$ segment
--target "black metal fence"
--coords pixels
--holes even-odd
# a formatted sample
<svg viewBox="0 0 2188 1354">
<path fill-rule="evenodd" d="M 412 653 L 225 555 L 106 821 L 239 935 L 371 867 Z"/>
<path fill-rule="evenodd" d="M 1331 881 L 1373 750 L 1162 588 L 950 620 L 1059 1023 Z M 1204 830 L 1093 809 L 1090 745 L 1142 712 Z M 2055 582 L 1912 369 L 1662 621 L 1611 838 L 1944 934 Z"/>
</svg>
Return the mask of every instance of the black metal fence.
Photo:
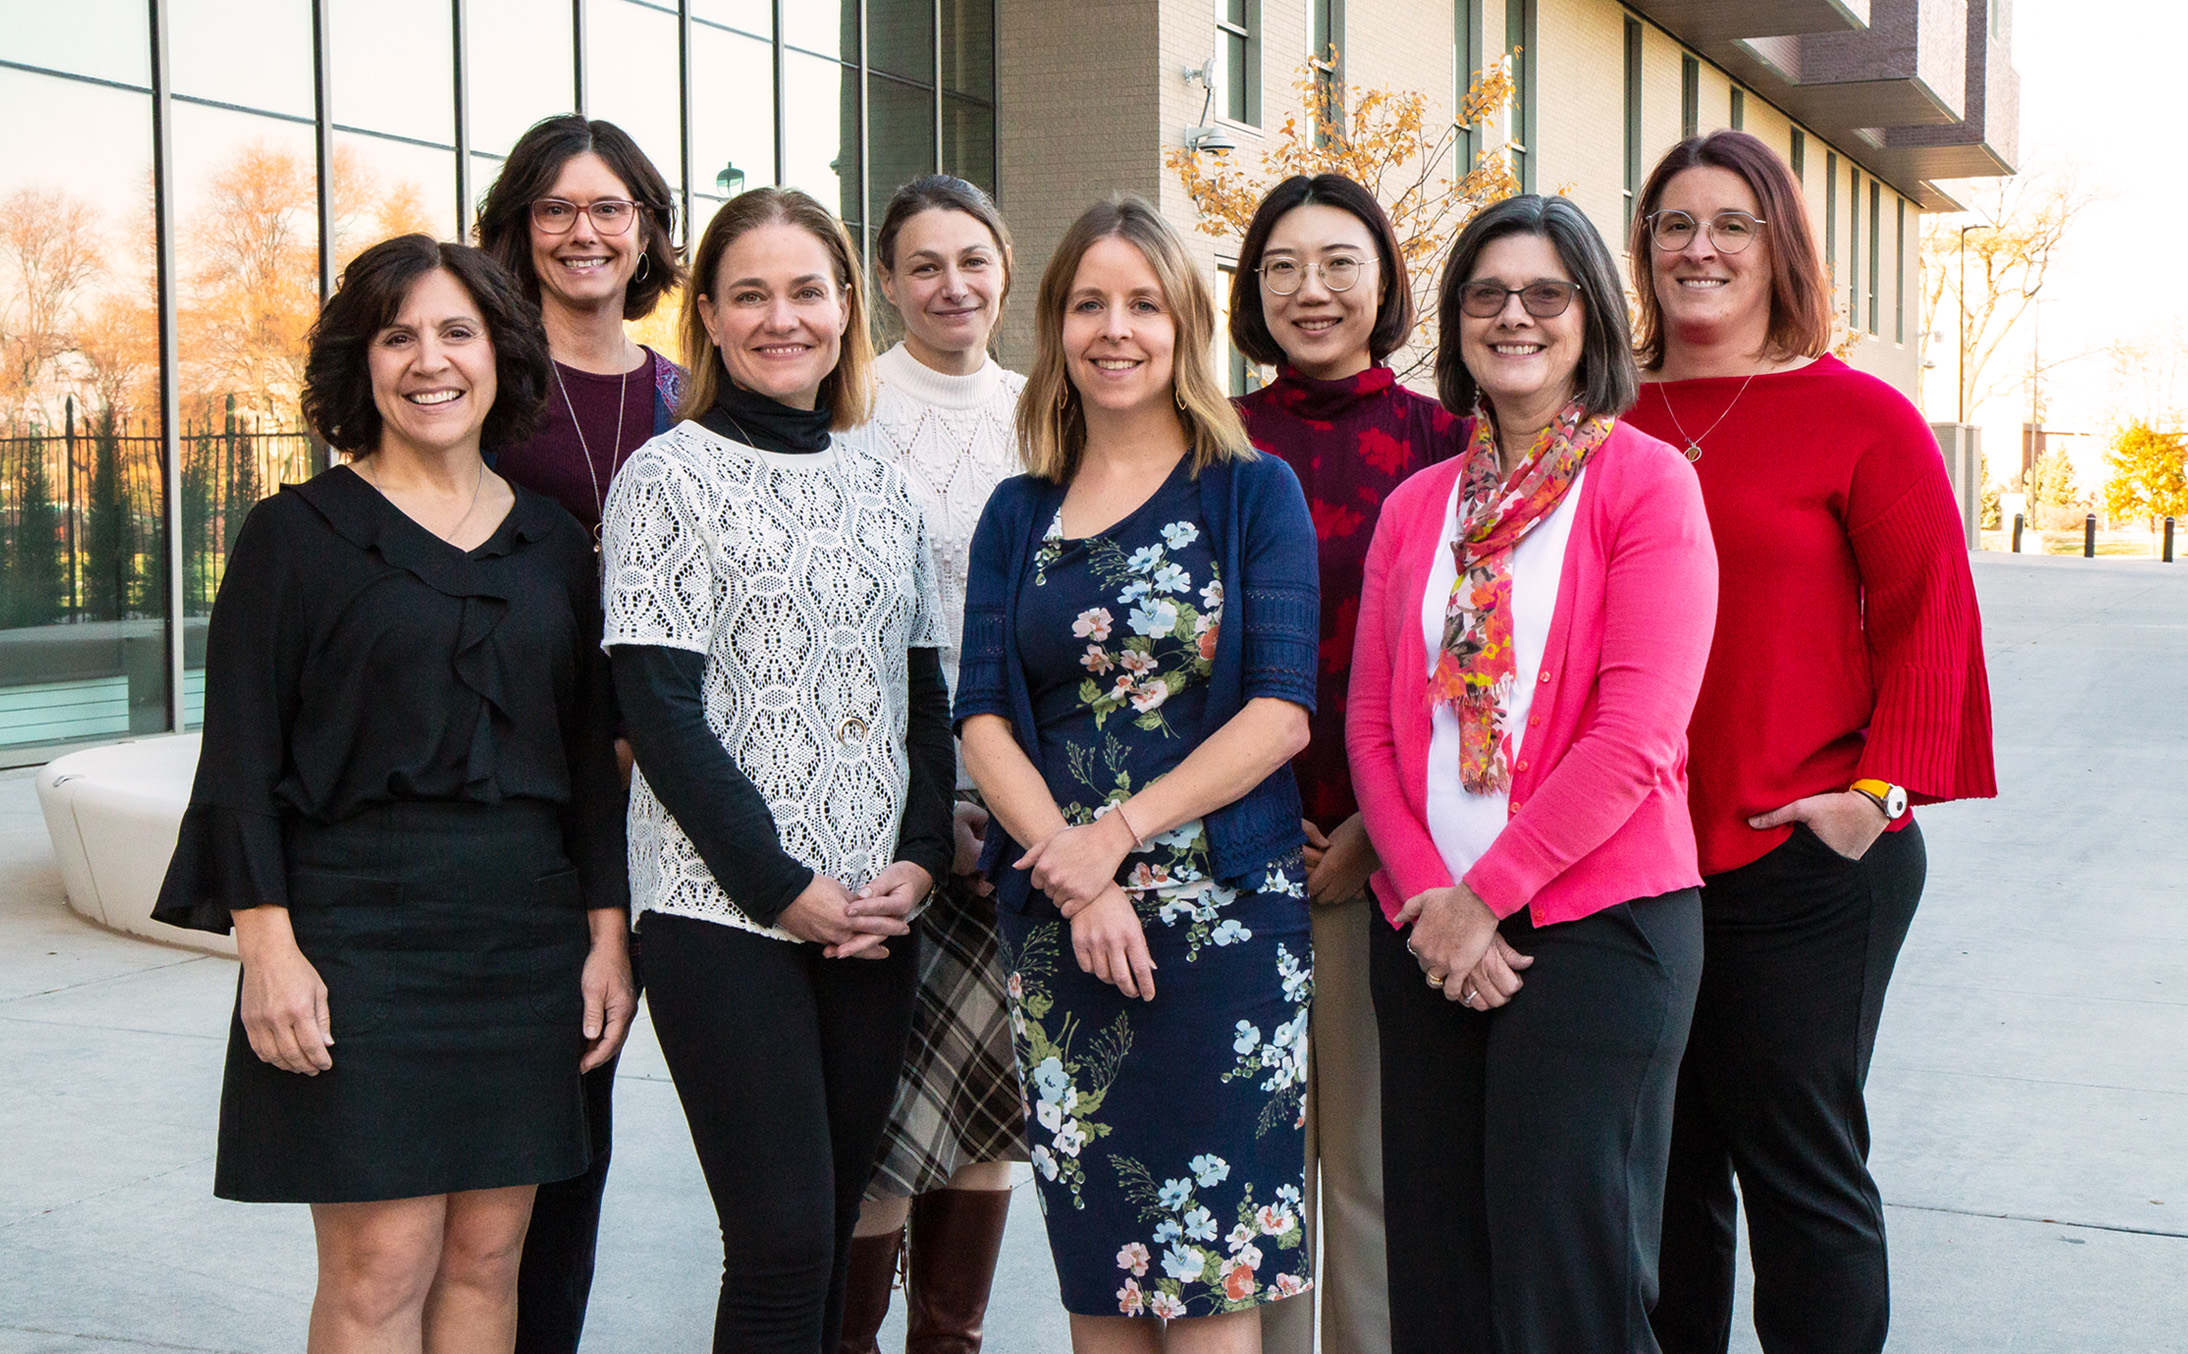
<svg viewBox="0 0 2188 1354">
<path fill-rule="evenodd" d="M 161 617 L 165 611 L 165 452 L 156 423 L 118 418 L 111 410 L 87 417 L 71 408 L 57 429 L 20 425 L 0 426 L 0 630 L 76 621 Z M 250 507 L 281 484 L 309 478 L 316 464 L 311 438 L 300 430 L 266 428 L 238 418 L 231 398 L 220 418 L 185 423 L 181 431 L 181 524 L 184 615 L 209 613 L 228 551 Z"/>
</svg>

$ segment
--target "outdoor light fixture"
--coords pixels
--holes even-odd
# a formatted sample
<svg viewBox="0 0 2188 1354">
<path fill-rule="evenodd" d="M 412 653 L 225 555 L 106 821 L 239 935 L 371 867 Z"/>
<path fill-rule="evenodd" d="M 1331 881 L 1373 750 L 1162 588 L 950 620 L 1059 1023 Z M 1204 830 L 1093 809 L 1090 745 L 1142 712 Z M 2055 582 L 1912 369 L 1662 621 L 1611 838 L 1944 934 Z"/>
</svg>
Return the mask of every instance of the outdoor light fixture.
<svg viewBox="0 0 2188 1354">
<path fill-rule="evenodd" d="M 1187 128 L 1184 134 L 1184 145 L 1189 152 L 1205 151 L 1217 155 L 1226 155 L 1238 149 L 1238 142 L 1219 125 L 1208 121 L 1217 69 L 1217 57 L 1212 53 L 1201 66 L 1184 68 L 1183 74 L 1188 84 L 1199 82 L 1205 90 L 1204 104 L 1199 125 Z"/>
<path fill-rule="evenodd" d="M 743 191 L 746 180 L 745 172 L 728 162 L 716 177 L 717 186 L 722 190 L 725 196 L 734 197 Z"/>
</svg>

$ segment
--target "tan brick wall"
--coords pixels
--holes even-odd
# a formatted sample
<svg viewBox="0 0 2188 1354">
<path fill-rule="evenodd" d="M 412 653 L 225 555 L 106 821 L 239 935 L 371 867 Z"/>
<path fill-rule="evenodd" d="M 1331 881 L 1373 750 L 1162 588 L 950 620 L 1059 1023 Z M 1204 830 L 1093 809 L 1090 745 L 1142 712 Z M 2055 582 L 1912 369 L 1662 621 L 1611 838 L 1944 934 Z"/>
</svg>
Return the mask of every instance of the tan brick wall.
<svg viewBox="0 0 2188 1354">
<path fill-rule="evenodd" d="M 1115 188 L 1148 195 L 1184 235 L 1221 305 L 1224 289 L 1219 267 L 1235 257 L 1237 240 L 1200 233 L 1196 213 L 1160 156 L 1201 119 L 1204 92 L 1182 74 L 1216 51 L 1215 0 L 999 0 L 1001 161 L 998 194 L 1018 238 L 1018 291 L 1002 328 L 1003 359 L 1021 367 L 1029 355 L 1032 305 L 1040 273 L 1061 233 L 1086 205 Z M 1540 191 L 1568 191 L 1624 260 L 1624 7 L 1613 0 L 1538 0 L 1539 84 L 1535 105 L 1536 182 Z M 1453 113 L 1454 5 L 1448 0 L 1351 0 L 1342 49 L 1349 84 L 1421 90 L 1440 127 Z M 1226 125 L 1249 166 L 1277 142 L 1284 119 L 1299 109 L 1294 79 L 1309 42 L 1307 0 L 1261 0 L 1261 126 Z M 1867 338 L 1866 290 L 1861 340 L 1849 360 L 1913 393 L 1920 373 L 1919 214 L 1910 205 L 1901 285 L 1906 295 L 1905 341 L 1894 343 L 1894 195 L 1882 195 L 1885 274 L 1880 284 L 1880 336 Z M 1681 44 L 1644 23 L 1641 150 L 1643 174 L 1681 136 Z M 1849 157 L 1841 155 L 1833 303 L 1843 317 L 1853 208 L 1848 190 Z M 1729 126 L 1731 81 L 1704 61 L 1697 107 L 1702 131 Z M 1745 128 L 1788 156 L 1792 124 L 1781 111 L 1748 90 Z M 1821 243 L 1827 142 L 1809 135 L 1804 188 Z M 1503 55 L 1507 16 L 1501 0 L 1486 0 L 1482 14 L 1485 60 Z M 1863 172 L 1860 282 L 1867 283 L 1867 172 Z M 1504 127 L 1492 124 L 1483 140 L 1493 148 L 1503 141 Z"/>
<path fill-rule="evenodd" d="M 1014 231 L 1017 275 L 999 343 L 1003 362 L 1022 369 L 1031 354 L 1032 307 L 1041 272 L 1062 233 L 1089 203 L 1113 188 L 1154 195 L 1160 190 L 1159 146 L 1176 143 L 1177 129 L 1160 126 L 1161 91 L 1166 81 L 1180 82 L 1158 53 L 1160 0 L 998 0 L 998 43 L 1005 56 L 998 72 L 998 200 Z"/>
</svg>

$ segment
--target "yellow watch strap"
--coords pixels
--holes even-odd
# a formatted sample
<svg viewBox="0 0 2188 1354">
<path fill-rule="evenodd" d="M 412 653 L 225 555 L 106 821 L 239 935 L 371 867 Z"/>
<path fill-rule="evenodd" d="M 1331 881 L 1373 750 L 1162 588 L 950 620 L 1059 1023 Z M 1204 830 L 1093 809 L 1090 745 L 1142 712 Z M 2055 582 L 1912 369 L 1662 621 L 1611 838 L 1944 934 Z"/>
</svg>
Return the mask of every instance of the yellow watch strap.
<svg viewBox="0 0 2188 1354">
<path fill-rule="evenodd" d="M 1888 796 L 1892 788 L 1890 784 L 1882 780 L 1865 778 L 1855 781 L 1849 786 L 1849 790 L 1867 794 L 1881 801 Z"/>
</svg>

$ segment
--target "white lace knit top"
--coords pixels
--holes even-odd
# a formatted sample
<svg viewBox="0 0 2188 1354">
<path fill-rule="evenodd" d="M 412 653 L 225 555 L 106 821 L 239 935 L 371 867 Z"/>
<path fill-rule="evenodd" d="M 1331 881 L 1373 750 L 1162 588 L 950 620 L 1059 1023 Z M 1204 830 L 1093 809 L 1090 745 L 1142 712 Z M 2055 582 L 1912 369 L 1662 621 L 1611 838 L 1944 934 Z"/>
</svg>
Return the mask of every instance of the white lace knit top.
<svg viewBox="0 0 2188 1354">
<path fill-rule="evenodd" d="M 897 467 L 839 442 L 810 454 L 774 453 L 729 441 L 688 420 L 638 448 L 614 478 L 604 515 L 604 647 L 627 643 L 684 649 L 707 655 L 702 691 L 707 722 L 766 801 L 786 852 L 855 891 L 892 859 L 909 782 L 907 648 L 942 645 L 941 602 L 922 512 Z M 659 911 L 713 921 L 787 940 L 796 937 L 752 921 L 735 903 L 736 880 L 717 881 L 679 826 L 634 770 L 628 822 L 632 914 Z"/>
<path fill-rule="evenodd" d="M 953 696 L 958 685 L 958 663 L 972 535 L 994 486 L 1022 471 L 1013 416 L 1025 378 L 990 359 L 969 376 L 939 373 L 920 363 L 900 342 L 876 360 L 877 391 L 872 420 L 837 440 L 866 450 L 902 468 L 926 517 L 938 571 L 946 637 L 941 663 Z M 971 787 L 960 765 L 960 787 Z"/>
</svg>

